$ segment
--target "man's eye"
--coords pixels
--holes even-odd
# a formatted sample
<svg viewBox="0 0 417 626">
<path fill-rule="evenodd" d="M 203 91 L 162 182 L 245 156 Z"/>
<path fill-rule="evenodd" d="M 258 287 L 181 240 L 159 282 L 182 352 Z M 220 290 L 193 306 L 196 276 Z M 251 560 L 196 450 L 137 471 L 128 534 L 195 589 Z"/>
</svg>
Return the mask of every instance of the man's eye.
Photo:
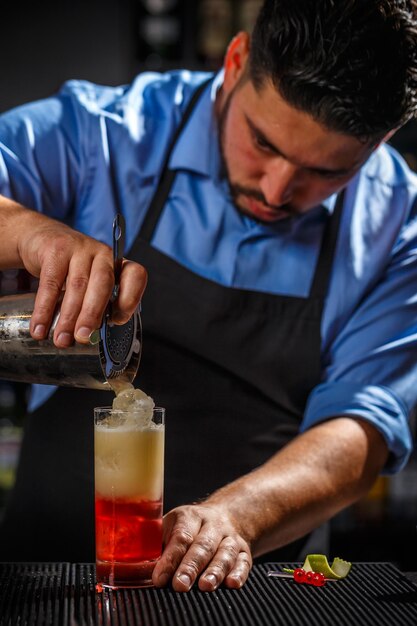
<svg viewBox="0 0 417 626">
<path fill-rule="evenodd" d="M 260 148 L 264 150 L 270 150 L 270 146 L 268 142 L 262 137 L 258 135 L 255 135 L 254 137 L 256 145 Z"/>
<path fill-rule="evenodd" d="M 343 173 L 334 172 L 330 171 L 316 171 L 314 174 L 320 178 L 327 180 L 336 180 L 345 176 L 345 174 Z"/>
</svg>

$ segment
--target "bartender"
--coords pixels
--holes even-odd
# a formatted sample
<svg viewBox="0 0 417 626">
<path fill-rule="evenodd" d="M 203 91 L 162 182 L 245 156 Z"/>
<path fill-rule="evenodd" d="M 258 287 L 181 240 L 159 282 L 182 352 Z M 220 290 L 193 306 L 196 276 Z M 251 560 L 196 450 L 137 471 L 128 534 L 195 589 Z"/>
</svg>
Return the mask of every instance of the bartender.
<svg viewBox="0 0 417 626">
<path fill-rule="evenodd" d="M 126 218 L 128 256 L 147 268 L 149 279 L 143 299 L 143 354 L 136 384 L 167 409 L 164 552 L 154 571 L 154 584 L 185 592 L 194 584 L 209 592 L 222 584 L 235 589 L 245 584 L 254 557 L 298 561 L 309 551 L 326 551 L 323 523 L 366 493 L 380 472 L 397 472 L 406 464 L 412 446 L 408 418 L 416 403 L 417 283 L 417 179 L 398 154 L 383 141 L 416 113 L 417 19 L 415 3 L 410 0 L 296 1 L 266 0 L 251 36 L 241 31 L 229 45 L 222 70 L 217 76 L 186 71 L 141 74 L 127 87 L 102 87 L 83 81 L 69 81 L 55 97 L 8 112 L 0 120 L 2 194 L 110 244 L 109 225 L 118 209 Z M 37 386 L 32 397 L 17 479 L 0 535 L 2 558 L 17 560 L 90 561 L 94 560 L 92 407 L 109 403 L 108 394 Z"/>
</svg>

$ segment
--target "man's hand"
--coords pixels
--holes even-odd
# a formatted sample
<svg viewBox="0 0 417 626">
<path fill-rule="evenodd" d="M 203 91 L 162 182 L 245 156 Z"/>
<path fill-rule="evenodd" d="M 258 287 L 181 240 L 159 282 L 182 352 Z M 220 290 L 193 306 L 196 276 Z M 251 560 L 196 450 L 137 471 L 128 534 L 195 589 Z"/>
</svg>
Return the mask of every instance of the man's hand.
<svg viewBox="0 0 417 626">
<path fill-rule="evenodd" d="M 172 586 L 175 591 L 188 591 L 198 578 L 198 586 L 201 591 L 212 591 L 222 584 L 235 589 L 239 588 L 245 583 L 252 565 L 252 559 L 249 545 L 239 531 L 236 523 L 220 505 L 206 503 L 199 505 L 181 506 L 168 513 L 164 519 L 164 551 L 153 572 L 153 581 L 156 586 L 165 586 L 172 578 Z"/>
<path fill-rule="evenodd" d="M 100 327 L 103 315 L 109 301 L 114 284 L 113 253 L 110 247 L 76 231 L 61 223 L 24 208 L 6 199 L 1 199 L 0 211 L 0 227 L 8 242 L 0 258 L 3 267 L 24 267 L 40 280 L 30 327 L 31 335 L 36 339 L 44 339 L 47 335 L 57 303 L 65 287 L 60 314 L 54 333 L 54 342 L 57 347 L 68 347 L 75 340 L 81 343 L 88 343 L 91 332 Z M 128 321 L 140 301 L 146 285 L 147 277 L 145 269 L 137 263 L 124 260 L 122 268 L 119 293 L 113 307 L 113 321 L 120 324 Z"/>
</svg>

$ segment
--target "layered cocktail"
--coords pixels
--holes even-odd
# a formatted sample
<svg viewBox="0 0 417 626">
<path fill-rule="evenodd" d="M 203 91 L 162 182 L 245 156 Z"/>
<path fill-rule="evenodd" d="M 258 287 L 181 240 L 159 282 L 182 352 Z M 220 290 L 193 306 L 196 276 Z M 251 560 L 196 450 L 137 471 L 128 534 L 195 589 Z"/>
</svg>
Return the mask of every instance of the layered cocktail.
<svg viewBox="0 0 417 626">
<path fill-rule="evenodd" d="M 164 409 L 155 407 L 152 400 L 139 390 L 133 388 L 118 395 L 111 408 L 95 408 L 95 498 L 96 520 L 96 559 L 97 581 L 99 585 L 111 587 L 139 587 L 152 585 L 152 572 L 157 560 L 161 556 L 162 541 L 163 478 L 164 458 Z"/>
</svg>

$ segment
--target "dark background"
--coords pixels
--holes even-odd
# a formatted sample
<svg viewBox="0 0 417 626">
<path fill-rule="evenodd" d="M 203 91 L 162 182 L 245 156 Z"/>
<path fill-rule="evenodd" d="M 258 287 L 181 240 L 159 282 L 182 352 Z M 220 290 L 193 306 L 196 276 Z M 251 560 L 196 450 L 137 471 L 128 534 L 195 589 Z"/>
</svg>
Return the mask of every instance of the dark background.
<svg viewBox="0 0 417 626">
<path fill-rule="evenodd" d="M 250 29 L 260 0 L 57 0 L 53 2 L 7 3 L 7 8 L 2 7 L 0 43 L 0 112 L 25 102 L 45 97 L 55 92 L 66 79 L 77 78 L 110 85 L 128 83 L 138 72 L 148 69 L 162 70 L 166 68 L 213 69 L 220 67 L 224 50 L 233 33 L 240 29 Z M 369 495 L 357 504 L 335 518 L 332 524 L 331 555 L 353 560 L 390 560 L 406 570 L 416 570 L 415 557 L 417 553 L 417 459 L 415 453 L 405 471 L 393 478 L 380 478 Z M 25 408 L 26 386 L 0 382 L 0 513 L 12 483 L 17 460 Z M 417 170 L 417 131 L 414 121 L 397 133 L 392 142 L 403 154 L 413 168 Z M 25 274 L 11 271 L 0 275 L 1 294 L 28 290 L 33 286 Z"/>
<path fill-rule="evenodd" d="M 180 67 L 214 69 L 220 65 L 224 50 L 233 33 L 252 24 L 253 18 L 261 2 L 256 0 L 147 0 L 62 0 L 54 2 L 9 3 L 2 21 L 0 66 L 2 82 L 0 110 L 4 110 L 23 102 L 43 97 L 53 92 L 68 78 L 81 78 L 112 85 L 128 82 L 139 71 L 146 68 L 157 69 Z"/>
</svg>

